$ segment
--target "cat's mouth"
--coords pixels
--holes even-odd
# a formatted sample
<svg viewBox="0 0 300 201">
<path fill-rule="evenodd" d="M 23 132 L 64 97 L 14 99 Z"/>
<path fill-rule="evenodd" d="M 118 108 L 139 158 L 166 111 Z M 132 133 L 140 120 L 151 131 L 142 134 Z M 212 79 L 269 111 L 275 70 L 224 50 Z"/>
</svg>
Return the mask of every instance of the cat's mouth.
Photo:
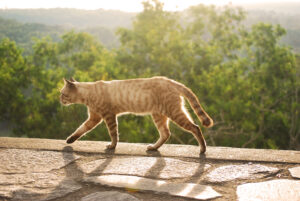
<svg viewBox="0 0 300 201">
<path fill-rule="evenodd" d="M 67 106 L 71 105 L 72 103 L 69 102 L 65 100 L 62 100 L 60 101 L 62 105 Z"/>
<path fill-rule="evenodd" d="M 71 103 L 61 97 L 60 98 L 60 103 L 65 106 L 71 105 Z"/>
<path fill-rule="evenodd" d="M 65 106 L 67 106 L 71 104 L 65 101 L 61 101 L 61 104 Z"/>
</svg>

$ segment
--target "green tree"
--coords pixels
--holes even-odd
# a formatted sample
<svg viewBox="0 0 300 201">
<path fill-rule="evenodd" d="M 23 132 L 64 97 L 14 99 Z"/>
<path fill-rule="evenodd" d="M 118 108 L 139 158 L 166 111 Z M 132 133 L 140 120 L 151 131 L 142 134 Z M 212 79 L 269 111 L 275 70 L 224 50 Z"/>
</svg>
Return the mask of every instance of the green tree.
<svg viewBox="0 0 300 201">
<path fill-rule="evenodd" d="M 15 42 L 8 40 L 10 39 L 4 38 L 0 43 L 0 106 L 0 120 L 3 121 L 3 120 L 15 122 L 16 121 L 23 116 L 26 111 L 26 90 L 28 86 L 30 69 L 27 64 L 26 60 L 23 58 L 21 49 L 16 46 Z"/>
<path fill-rule="evenodd" d="M 121 79 L 162 75 L 172 78 L 183 83 L 194 91 L 205 109 L 215 121 L 215 127 L 204 131 L 209 145 L 283 149 L 299 149 L 300 134 L 299 91 L 300 59 L 287 47 L 279 44 L 286 31 L 281 26 L 260 23 L 248 28 L 243 27 L 242 22 L 245 18 L 245 14 L 242 10 L 228 6 L 222 8 L 200 5 L 192 7 L 182 14 L 164 11 L 162 3 L 157 0 L 143 2 L 144 11 L 137 15 L 130 29 L 121 28 L 117 32 L 120 38 L 120 48 L 113 50 L 107 50 L 89 34 L 72 31 L 63 35 L 60 41 L 54 41 L 49 37 L 35 40 L 32 54 L 22 57 L 22 52 L 14 43 L 6 39 L 0 43 L 1 120 L 9 120 L 15 124 L 15 133 L 21 136 L 64 139 L 78 127 L 87 117 L 85 106 L 75 105 L 63 108 L 58 101 L 59 90 L 63 85 L 62 77 L 74 77 L 79 81 L 87 81 Z M 120 141 L 153 143 L 159 135 L 150 117 L 126 116 L 119 117 Z M 196 139 L 176 126 L 171 125 L 172 135 L 170 143 L 196 144 Z M 91 140 L 110 140 L 103 123 L 83 139 Z M 194 114 L 193 118 L 199 123 Z"/>
<path fill-rule="evenodd" d="M 195 92 L 204 106 L 216 121 L 216 126 L 212 129 L 206 131 L 209 144 L 226 146 L 295 149 L 295 143 L 298 139 L 299 126 L 299 105 L 297 101 L 299 94 L 299 80 L 296 73 L 295 57 L 289 48 L 279 45 L 280 38 L 285 34 L 285 30 L 279 26 L 274 26 L 266 24 L 256 24 L 250 30 L 243 27 L 241 23 L 245 16 L 243 11 L 229 6 L 220 8 L 209 6 L 198 5 L 190 8 L 184 21 L 178 19 L 178 14 L 164 11 L 162 4 L 158 1 L 146 1 L 144 5 L 144 11 L 137 16 L 132 29 L 120 29 L 118 33 L 120 37 L 121 47 L 118 52 L 118 61 L 129 69 L 129 74 L 134 77 L 141 76 L 164 75 L 184 83 Z M 189 143 L 195 143 L 192 137 L 176 129 L 170 142 Z"/>
<path fill-rule="evenodd" d="M 147 1 L 143 3 L 144 11 L 137 16 L 133 23 L 133 29 L 128 29 L 122 28 L 117 31 L 117 33 L 120 37 L 121 46 L 118 52 L 118 60 L 125 65 L 129 72 L 129 76 L 133 77 L 157 75 L 167 75 L 179 79 L 182 71 L 185 67 L 184 66 L 185 60 L 189 59 L 187 52 L 185 51 L 186 45 L 183 34 L 183 29 L 178 20 L 179 15 L 171 12 L 167 12 L 163 10 L 163 4 L 156 0 L 154 1 Z"/>
<path fill-rule="evenodd" d="M 32 55 L 28 56 L 28 60 L 33 69 L 31 73 L 31 88 L 30 105 L 27 106 L 28 113 L 16 129 L 16 134 L 21 135 L 25 134 L 29 137 L 50 138 L 63 139 L 73 132 L 82 121 L 87 117 L 87 113 L 85 107 L 78 105 L 71 106 L 67 108 L 61 106 L 59 102 L 59 91 L 63 84 L 63 76 L 68 78 L 73 76 L 80 81 L 92 81 L 106 78 L 107 74 L 113 75 L 113 71 L 118 75 L 118 70 L 113 68 L 115 64 L 112 54 L 103 48 L 101 44 L 88 34 L 84 33 L 77 33 L 73 31 L 63 34 L 61 42 L 53 42 L 50 38 L 36 39 Z M 100 138 L 91 136 L 89 139 L 98 139 Z"/>
<path fill-rule="evenodd" d="M 251 102 L 258 114 L 257 121 L 256 136 L 252 135 L 252 142 L 257 138 L 263 138 L 258 146 L 262 147 L 281 148 L 296 148 L 291 143 L 292 137 L 295 135 L 290 133 L 292 128 L 296 129 L 295 125 L 299 124 L 299 114 L 297 119 L 293 119 L 298 109 L 299 112 L 299 104 L 295 102 L 299 93 L 297 83 L 296 68 L 295 57 L 293 53 L 286 47 L 278 45 L 281 37 L 285 34 L 285 30 L 277 24 L 277 26 L 273 26 L 266 24 L 258 24 L 253 26 L 252 31 L 249 35 L 249 52 L 248 57 L 255 59 L 250 60 L 249 79 L 252 89 Z"/>
</svg>

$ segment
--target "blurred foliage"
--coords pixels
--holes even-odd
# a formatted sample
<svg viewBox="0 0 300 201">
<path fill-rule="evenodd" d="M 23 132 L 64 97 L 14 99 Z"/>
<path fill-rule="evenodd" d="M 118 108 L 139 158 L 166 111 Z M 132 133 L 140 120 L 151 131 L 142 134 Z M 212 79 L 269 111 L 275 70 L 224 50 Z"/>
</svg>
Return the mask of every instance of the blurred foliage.
<svg viewBox="0 0 300 201">
<path fill-rule="evenodd" d="M 53 41 L 51 37 L 35 39 L 31 54 L 22 56 L 22 51 L 10 39 L 5 39 L 0 43 L 1 119 L 14 123 L 14 135 L 31 137 L 64 139 L 76 129 L 87 117 L 86 108 L 81 105 L 73 105 L 69 107 L 62 107 L 59 102 L 59 90 L 63 84 L 62 78 L 72 76 L 81 81 L 123 79 L 163 75 L 183 83 L 194 91 L 205 109 L 215 121 L 215 127 L 203 131 L 209 145 L 281 149 L 300 149 L 300 103 L 299 99 L 300 73 L 300 57 L 296 55 L 287 47 L 280 45 L 279 41 L 285 33 L 284 29 L 278 25 L 259 23 L 245 29 L 242 23 L 246 16 L 242 10 L 228 6 L 220 8 L 201 5 L 191 7 L 184 18 L 179 18 L 178 13 L 163 11 L 163 4 L 156 0 L 143 2 L 144 11 L 136 16 L 130 29 L 121 28 L 116 31 L 121 44 L 119 48 L 110 51 L 87 33 L 71 31 L 62 35 L 60 41 Z M 142 117 L 128 115 L 119 117 L 120 141 L 153 143 L 159 136 L 150 116 Z M 171 126 L 172 136 L 168 143 L 197 144 L 193 137 L 172 124 Z M 109 140 L 105 126 L 102 124 L 83 138 L 89 140 Z M 194 119 L 200 123 L 193 114 Z"/>
</svg>

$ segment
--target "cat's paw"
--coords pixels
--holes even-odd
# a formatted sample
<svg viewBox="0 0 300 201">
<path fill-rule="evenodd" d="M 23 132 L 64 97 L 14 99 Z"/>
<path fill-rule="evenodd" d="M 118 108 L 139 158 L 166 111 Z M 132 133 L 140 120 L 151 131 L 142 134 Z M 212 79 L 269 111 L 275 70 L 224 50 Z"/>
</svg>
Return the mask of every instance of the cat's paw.
<svg viewBox="0 0 300 201">
<path fill-rule="evenodd" d="M 71 136 L 67 138 L 66 142 L 69 144 L 70 144 L 76 141 L 77 139 L 77 137 L 73 136 Z"/>
<path fill-rule="evenodd" d="M 148 152 L 149 151 L 157 150 L 157 148 L 152 145 L 148 145 L 147 148 Z"/>
<path fill-rule="evenodd" d="M 201 146 L 200 150 L 200 154 L 204 154 L 206 151 L 206 147 L 202 146 Z"/>
<path fill-rule="evenodd" d="M 110 144 L 105 147 L 108 149 L 115 149 L 116 145 Z"/>
</svg>

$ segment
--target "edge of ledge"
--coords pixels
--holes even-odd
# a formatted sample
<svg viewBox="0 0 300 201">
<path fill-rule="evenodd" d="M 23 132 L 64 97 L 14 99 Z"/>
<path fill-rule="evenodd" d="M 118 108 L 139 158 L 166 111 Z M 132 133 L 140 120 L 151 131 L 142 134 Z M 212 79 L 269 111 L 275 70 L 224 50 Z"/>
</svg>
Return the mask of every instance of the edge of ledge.
<svg viewBox="0 0 300 201">
<path fill-rule="evenodd" d="M 176 157 L 187 158 L 222 160 L 258 162 L 267 162 L 290 163 L 300 164 L 300 151 L 280 150 L 257 149 L 222 147 L 207 147 L 206 153 L 202 155 L 199 154 L 200 150 L 198 146 L 190 145 L 183 145 L 165 144 L 157 151 L 146 151 L 146 144 L 136 143 L 129 143 L 119 142 L 115 150 L 107 150 L 106 145 L 110 142 L 96 141 L 77 141 L 70 145 L 65 142 L 65 140 L 41 139 L 37 138 L 24 138 L 0 137 L 0 149 L 32 149 L 37 150 L 60 151 L 71 151 L 87 153 L 113 154 L 122 155 L 151 156 Z"/>
</svg>

